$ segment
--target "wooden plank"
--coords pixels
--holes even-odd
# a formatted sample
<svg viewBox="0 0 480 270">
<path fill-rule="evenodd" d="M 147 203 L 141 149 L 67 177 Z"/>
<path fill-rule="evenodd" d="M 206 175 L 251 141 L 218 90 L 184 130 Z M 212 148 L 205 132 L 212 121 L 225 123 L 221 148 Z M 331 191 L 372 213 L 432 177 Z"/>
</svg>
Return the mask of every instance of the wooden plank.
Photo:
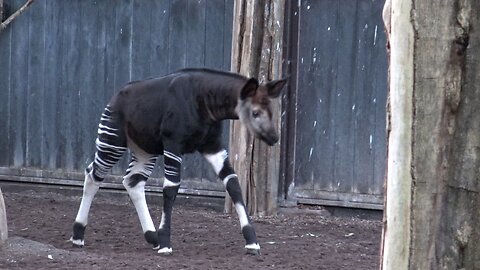
<svg viewBox="0 0 480 270">
<path fill-rule="evenodd" d="M 205 42 L 205 48 L 204 52 L 205 56 L 205 66 L 209 68 L 220 69 L 225 69 L 225 67 L 229 68 L 229 65 L 224 65 L 224 49 L 231 46 L 231 40 L 227 41 L 225 39 L 225 29 L 223 28 L 219 31 L 219 26 L 225 25 L 225 1 L 206 1 L 205 30 L 204 28 Z M 221 52 L 222 56 L 223 57 L 219 57 Z M 230 29 L 232 26 L 230 21 L 230 23 Z M 230 55 L 226 58 L 230 59 Z"/>
<path fill-rule="evenodd" d="M 187 1 L 177 0 L 171 0 L 171 12 L 169 24 L 169 33 L 170 37 L 169 42 L 169 49 L 168 70 L 171 71 L 177 70 L 186 66 L 186 57 L 187 29 L 187 12 L 184 11 L 187 10 Z"/>
<path fill-rule="evenodd" d="M 320 2 L 303 2 L 299 10 L 299 27 L 302 33 L 299 37 L 298 60 L 298 82 L 296 126 L 295 173 L 295 187 L 311 188 L 315 186 L 322 190 L 334 190 L 338 183 L 331 181 L 334 179 L 336 130 L 337 124 L 335 116 L 335 106 L 337 83 L 335 71 L 337 55 L 335 51 L 330 50 L 334 45 L 337 20 L 332 16 L 328 16 L 324 14 L 336 14 L 337 4 L 332 1 L 324 1 Z"/>
<path fill-rule="evenodd" d="M 186 66 L 191 67 L 205 67 L 206 34 L 206 0 L 199 0 L 195 1 L 187 1 L 187 7 L 186 12 L 188 16 L 186 20 L 187 25 L 186 50 L 185 49 L 186 57 Z M 212 38 L 217 42 L 222 43 L 220 41 L 222 36 L 220 31 L 220 34 Z M 216 13 L 214 16 L 218 16 Z"/>
<path fill-rule="evenodd" d="M 43 154 L 42 142 L 43 132 L 43 123 L 44 119 L 43 108 L 44 91 L 45 57 L 45 22 L 46 6 L 45 2 L 40 2 L 35 4 L 32 8 L 26 11 L 22 16 L 28 16 L 30 19 L 28 34 L 29 41 L 28 70 L 28 78 L 27 95 L 25 98 L 27 103 L 26 156 L 26 166 L 33 167 L 41 167 L 41 157 Z"/>
<path fill-rule="evenodd" d="M 63 66 L 62 75 L 63 79 L 62 86 L 62 100 L 59 111 L 60 127 L 59 131 L 60 137 L 60 148 L 59 155 L 57 160 L 61 167 L 68 170 L 73 170 L 76 168 L 75 155 L 79 144 L 77 139 L 78 137 L 78 129 L 76 123 L 71 120 L 77 118 L 79 102 L 78 94 L 80 90 L 78 83 L 80 79 L 77 75 L 80 71 L 80 62 L 82 57 L 79 50 L 78 45 L 81 33 L 81 17 L 80 2 L 75 1 L 66 3 L 63 13 L 64 18 L 63 37 Z"/>
<path fill-rule="evenodd" d="M 42 145 L 43 153 L 41 157 L 41 167 L 47 169 L 53 169 L 57 167 L 58 146 L 57 135 L 58 130 L 57 113 L 57 107 L 60 101 L 60 96 L 57 94 L 64 92 L 61 88 L 61 71 L 63 68 L 62 55 L 60 55 L 62 44 L 62 37 L 61 35 L 63 19 L 62 15 L 63 5 L 54 1 L 45 1 L 46 8 L 45 23 L 45 49 L 44 53 L 45 57 L 44 64 L 45 64 L 44 73 L 44 94 L 42 108 L 44 120 L 42 123 L 43 127 L 43 134 Z"/>
<path fill-rule="evenodd" d="M 372 83 L 374 90 L 373 98 L 372 102 L 374 106 L 374 111 L 371 111 L 375 118 L 374 141 L 374 168 L 372 182 L 369 183 L 372 194 L 384 194 L 384 184 L 387 158 L 386 153 L 387 146 L 386 121 L 386 107 L 388 91 L 388 84 L 387 75 L 388 65 L 386 53 L 387 52 L 386 45 L 386 35 L 382 28 L 383 24 L 382 19 L 377 15 L 375 21 L 376 22 L 373 40 L 373 50 L 372 54 L 374 58 L 372 65 L 373 70 Z M 379 0 L 374 2 L 373 13 L 375 14 L 380 14 L 383 7 L 383 1 Z"/>
<path fill-rule="evenodd" d="M 55 159 L 56 157 L 55 164 L 57 168 L 65 168 L 65 133 L 64 135 L 65 130 L 63 117 L 65 108 L 66 99 L 68 91 L 66 91 L 66 70 L 68 65 L 66 64 L 67 60 L 66 49 L 68 46 L 66 33 L 70 33 L 66 22 L 70 19 L 65 15 L 68 8 L 65 1 L 58 2 L 59 14 L 58 22 L 59 28 L 60 49 L 57 53 L 57 66 L 59 69 L 57 73 L 58 82 L 57 80 L 58 90 L 57 101 L 55 109 L 55 124 L 56 130 L 55 135 L 56 139 L 55 152 L 56 152 Z"/>
<path fill-rule="evenodd" d="M 0 167 L 0 181 L 26 183 L 49 184 L 65 186 L 83 186 L 84 173 L 77 172 L 53 171 L 33 169 L 22 170 L 11 168 L 4 168 Z M 224 197 L 225 193 L 222 188 L 219 188 L 219 185 L 206 185 L 198 180 L 200 179 L 187 179 L 182 181 L 182 186 L 179 191 L 180 194 L 189 195 Z M 102 184 L 102 188 L 107 189 L 113 189 L 126 190 L 120 182 L 119 183 L 120 176 L 109 175 L 105 179 L 106 181 Z M 161 192 L 163 189 L 161 183 L 163 179 L 153 178 L 148 180 L 157 184 L 146 186 L 146 191 L 155 192 Z"/>
<path fill-rule="evenodd" d="M 11 45 L 14 50 L 12 50 L 11 63 L 15 63 L 15 68 L 11 70 L 11 78 L 10 82 L 11 92 L 11 102 L 10 107 L 11 123 L 15 123 L 14 127 L 10 129 L 11 146 L 9 156 L 11 160 L 10 164 L 18 167 L 25 166 L 25 157 L 26 125 L 27 120 L 26 115 L 26 100 L 28 84 L 28 60 L 29 48 L 28 39 L 24 38 L 28 35 L 29 21 L 30 21 L 28 16 L 19 16 L 10 26 L 12 33 L 12 41 Z M 12 9 L 17 9 L 23 4 L 22 1 L 14 1 L 12 4 Z"/>
<path fill-rule="evenodd" d="M 97 110 L 92 110 L 92 107 L 104 107 L 98 103 L 96 97 L 96 92 L 98 92 L 99 84 L 97 60 L 98 50 L 96 49 L 99 37 L 99 27 L 98 6 L 96 2 L 92 1 L 81 1 L 80 5 L 81 15 L 81 33 L 79 39 L 78 45 L 81 56 L 79 67 L 79 71 L 77 75 L 80 79 L 78 82 L 79 89 L 78 96 L 78 108 L 77 112 L 80 122 L 75 126 L 77 139 L 79 144 L 75 154 L 75 171 L 83 171 L 93 159 L 93 155 L 94 149 L 93 142 L 95 138 L 97 122 L 99 118 L 99 114 L 97 114 Z"/>
<path fill-rule="evenodd" d="M 355 39 L 354 41 L 356 54 L 353 65 L 355 68 L 354 79 L 351 86 L 354 88 L 355 120 L 354 133 L 355 141 L 354 151 L 355 155 L 353 166 L 355 173 L 355 180 L 351 183 L 352 187 L 352 192 L 365 194 L 370 192 L 369 188 L 373 175 L 373 152 L 374 144 L 373 140 L 374 120 L 374 115 L 371 110 L 372 106 L 372 95 L 373 89 L 370 83 L 372 79 L 372 45 L 374 30 L 371 1 L 357 0 L 357 15 L 355 20 L 356 24 L 354 27 Z"/>
<path fill-rule="evenodd" d="M 131 81 L 131 72 L 132 40 L 132 24 L 133 20 L 132 16 L 133 6 L 133 2 L 129 0 L 123 0 L 118 4 L 116 5 L 115 22 L 115 54 L 116 56 L 114 60 L 114 88 L 116 92 L 128 82 Z"/>
<path fill-rule="evenodd" d="M 151 8 L 152 15 L 151 16 L 151 28 L 150 41 L 152 45 L 150 71 L 152 76 L 159 76 L 167 74 L 169 71 L 169 42 L 171 35 L 169 31 L 170 27 L 169 25 L 171 13 L 170 6 L 171 8 L 171 0 L 164 0 L 162 1 L 153 1 Z"/>
<path fill-rule="evenodd" d="M 132 27 L 132 71 L 131 69 L 132 76 L 132 80 L 140 80 L 151 76 L 150 68 L 152 59 L 152 52 L 155 47 L 155 43 L 145 37 L 154 35 L 151 34 L 153 26 L 151 22 L 153 14 L 162 14 L 158 8 L 158 1 L 133 0 Z"/>
<path fill-rule="evenodd" d="M 115 39 L 114 43 L 115 57 L 113 63 L 113 76 L 114 74 L 113 87 L 114 91 L 118 92 L 127 82 L 131 81 L 132 63 L 132 26 L 133 20 L 132 16 L 133 8 L 133 2 L 130 0 L 123 0 L 118 4 L 116 5 L 115 14 L 115 28 L 114 35 Z M 129 155 L 125 155 L 117 164 L 114 168 L 115 173 L 122 174 L 127 167 L 130 160 Z"/>
<path fill-rule="evenodd" d="M 338 8 L 338 27 L 337 36 L 338 42 L 332 43 L 330 48 L 338 48 L 336 87 L 332 91 L 336 94 L 334 99 L 335 105 L 334 113 L 335 121 L 335 161 L 334 182 L 335 190 L 342 192 L 347 192 L 352 190 L 353 178 L 353 169 L 354 151 L 352 151 L 354 147 L 354 137 L 353 100 L 355 94 L 353 90 L 352 79 L 355 75 L 352 69 L 352 60 L 356 57 L 358 52 L 355 51 L 355 46 L 351 46 L 356 42 L 352 29 L 354 29 L 356 14 L 356 5 L 347 5 Z"/>
<path fill-rule="evenodd" d="M 0 118 L 0 126 L 4 128 L 0 128 L 0 153 L 5 153 L 0 156 L 0 166 L 6 166 L 10 165 L 10 161 L 9 154 L 11 153 L 10 149 L 11 145 L 10 138 L 11 129 L 10 124 L 12 116 L 10 108 L 11 100 L 11 83 L 10 79 L 11 75 L 11 43 L 12 31 L 10 27 L 9 27 L 0 34 L 0 90 L 0 115 L 4 116 Z"/>
<path fill-rule="evenodd" d="M 299 15 L 298 11 L 299 7 L 297 4 L 287 0 L 286 5 L 287 14 L 285 25 L 284 41 L 287 46 L 285 46 L 285 73 L 290 76 L 286 90 L 286 95 L 284 100 L 282 113 L 283 117 L 282 130 L 282 163 L 281 174 L 282 172 L 281 185 L 279 191 L 281 203 L 295 203 L 289 191 L 293 191 L 294 180 L 296 171 L 295 144 L 297 134 L 296 129 L 297 95 L 298 89 L 297 84 L 299 77 L 298 72 L 299 22 Z"/>
<path fill-rule="evenodd" d="M 204 0 L 197 1 L 186 1 L 186 12 L 187 16 L 186 21 L 186 42 L 185 47 L 186 67 L 204 67 L 205 63 L 205 47 L 206 43 L 205 39 L 206 3 Z M 182 172 L 182 177 L 189 178 L 202 178 L 202 171 L 203 165 L 207 162 L 198 152 L 191 155 L 185 155 L 183 160 L 184 160 Z M 215 181 L 217 177 L 213 177 L 210 181 Z M 210 179 L 204 179 L 207 181 Z"/>
<path fill-rule="evenodd" d="M 336 200 L 334 201 L 322 199 L 305 199 L 301 198 L 297 200 L 299 204 L 319 205 L 326 206 L 340 207 L 351 208 L 355 208 L 373 210 L 383 210 L 383 204 L 366 203 L 360 202 L 354 202 L 343 200 Z"/>
<path fill-rule="evenodd" d="M 223 65 L 222 69 L 226 70 L 230 70 L 231 62 L 232 50 L 233 48 L 232 43 L 233 39 L 234 7 L 234 0 L 224 0 L 224 16 L 223 27 L 224 25 L 223 34 Z"/>
</svg>

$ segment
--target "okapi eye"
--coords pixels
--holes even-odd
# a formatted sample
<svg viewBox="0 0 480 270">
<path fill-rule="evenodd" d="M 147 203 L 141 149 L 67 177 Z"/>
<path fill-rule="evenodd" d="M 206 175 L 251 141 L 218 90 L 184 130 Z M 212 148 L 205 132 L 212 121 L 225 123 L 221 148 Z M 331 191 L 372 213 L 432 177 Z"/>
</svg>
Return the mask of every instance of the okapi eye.
<svg viewBox="0 0 480 270">
<path fill-rule="evenodd" d="M 252 117 L 254 118 L 258 118 L 260 116 L 261 112 L 257 110 L 253 110 L 255 111 L 252 111 Z"/>
</svg>

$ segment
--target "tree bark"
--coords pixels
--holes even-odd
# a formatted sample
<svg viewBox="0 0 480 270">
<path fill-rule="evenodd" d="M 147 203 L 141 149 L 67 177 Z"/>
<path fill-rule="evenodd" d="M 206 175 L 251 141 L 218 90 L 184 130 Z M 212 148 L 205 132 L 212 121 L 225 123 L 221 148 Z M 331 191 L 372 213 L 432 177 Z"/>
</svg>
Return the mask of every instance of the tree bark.
<svg viewBox="0 0 480 270">
<path fill-rule="evenodd" d="M 477 227 L 480 222 L 480 84 L 480 2 L 476 0 L 435 1 L 391 0 L 390 51 L 390 124 L 387 170 L 387 182 L 382 269 L 480 269 L 480 232 Z"/>
<path fill-rule="evenodd" d="M 285 0 L 236 0 L 234 7 L 234 18 L 232 56 L 231 70 L 249 77 L 256 77 L 261 82 L 280 78 L 282 74 L 282 66 L 283 28 Z M 230 154 L 231 162 L 238 174 L 248 211 L 250 215 L 269 215 L 276 213 L 279 174 L 280 154 L 280 145 L 268 147 L 262 142 L 250 135 L 244 126 L 238 121 L 232 121 L 230 131 Z M 277 124 L 278 130 L 280 134 L 280 119 L 281 101 L 277 100 L 273 107 L 274 120 Z M 233 207 L 230 199 L 227 195 L 225 209 L 228 213 L 232 212 Z"/>
</svg>

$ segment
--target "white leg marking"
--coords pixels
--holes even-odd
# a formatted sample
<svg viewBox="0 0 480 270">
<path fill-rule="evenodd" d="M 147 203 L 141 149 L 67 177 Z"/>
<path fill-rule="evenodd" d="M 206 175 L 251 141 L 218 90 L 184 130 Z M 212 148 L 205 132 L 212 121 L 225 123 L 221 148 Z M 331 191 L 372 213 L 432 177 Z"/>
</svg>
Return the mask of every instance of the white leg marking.
<svg viewBox="0 0 480 270">
<path fill-rule="evenodd" d="M 247 249 L 256 250 L 260 250 L 260 247 L 258 243 L 253 244 L 245 245 L 246 250 Z"/>
<path fill-rule="evenodd" d="M 240 224 L 242 228 L 247 225 L 249 224 L 248 217 L 245 208 L 242 204 L 238 203 L 236 203 L 235 206 L 236 211 L 240 221 Z"/>
<path fill-rule="evenodd" d="M 128 192 L 129 195 L 134 205 L 137 212 L 138 217 L 139 217 L 143 232 L 150 231 L 155 231 L 155 227 L 148 208 L 145 197 L 145 190 L 144 192 L 145 182 L 143 181 L 139 182 L 135 187 L 130 187 L 128 184 L 129 182 L 127 178 L 123 180 L 123 183 Z"/>
<path fill-rule="evenodd" d="M 223 150 L 219 152 L 214 154 L 204 154 L 204 157 L 207 159 L 214 169 L 215 172 L 218 176 L 218 174 L 221 170 L 223 167 L 225 159 L 228 158 L 228 154 L 226 150 Z"/>
<path fill-rule="evenodd" d="M 227 187 L 228 181 L 233 178 L 238 178 L 237 174 L 231 174 L 227 176 L 223 179 L 224 186 Z"/>
<path fill-rule="evenodd" d="M 159 229 L 162 229 L 164 227 L 165 221 L 165 215 L 164 211 L 162 211 L 161 220 L 159 227 Z"/>
<path fill-rule="evenodd" d="M 78 246 L 84 246 L 84 240 L 76 239 L 75 241 L 72 236 L 69 240 L 71 242 L 75 245 Z"/>
<path fill-rule="evenodd" d="M 159 254 L 168 255 L 172 254 L 173 251 L 172 248 L 165 247 L 158 250 L 158 252 Z"/>
<path fill-rule="evenodd" d="M 176 183 L 171 181 L 166 178 L 165 177 L 163 185 L 164 189 L 166 187 L 173 187 L 181 185 L 179 184 L 181 183 Z"/>
<path fill-rule="evenodd" d="M 75 221 L 85 226 L 87 225 L 88 221 L 88 215 L 93 199 L 99 188 L 101 183 L 98 183 L 93 180 L 91 173 L 87 173 L 89 174 L 86 174 L 84 183 L 83 194 L 80 206 Z"/>
</svg>

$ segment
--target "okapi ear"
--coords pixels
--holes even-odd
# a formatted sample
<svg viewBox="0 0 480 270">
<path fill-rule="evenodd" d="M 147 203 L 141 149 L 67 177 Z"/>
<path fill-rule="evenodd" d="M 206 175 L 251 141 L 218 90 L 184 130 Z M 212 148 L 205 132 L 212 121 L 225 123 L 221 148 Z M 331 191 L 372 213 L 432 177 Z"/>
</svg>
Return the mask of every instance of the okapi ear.
<svg viewBox="0 0 480 270">
<path fill-rule="evenodd" d="M 280 96 L 281 92 L 287 81 L 286 79 L 280 79 L 282 80 L 277 80 L 271 81 L 266 84 L 266 86 L 268 90 L 268 94 L 270 98 L 276 98 Z"/>
<path fill-rule="evenodd" d="M 241 100 L 243 100 L 249 97 L 253 97 L 256 93 L 258 86 L 259 85 L 257 80 L 254 78 L 250 78 L 246 83 L 242 89 L 240 95 Z"/>
</svg>

